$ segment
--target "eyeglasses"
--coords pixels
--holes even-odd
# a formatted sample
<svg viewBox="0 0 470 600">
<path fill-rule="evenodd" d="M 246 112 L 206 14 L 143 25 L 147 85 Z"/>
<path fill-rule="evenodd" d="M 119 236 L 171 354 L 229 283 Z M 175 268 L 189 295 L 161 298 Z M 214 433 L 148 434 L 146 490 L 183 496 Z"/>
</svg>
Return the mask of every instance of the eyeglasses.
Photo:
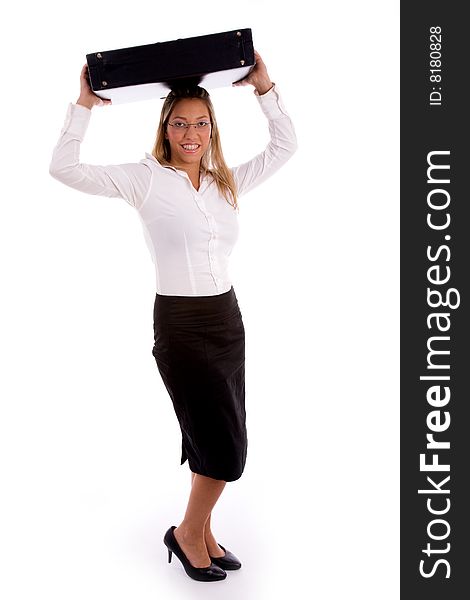
<svg viewBox="0 0 470 600">
<path fill-rule="evenodd" d="M 167 124 L 171 126 L 178 130 L 182 130 L 183 131 L 189 129 L 190 126 L 194 126 L 196 129 L 200 130 L 209 129 L 211 125 L 211 122 L 205 121 L 200 121 L 196 123 L 175 122 L 173 123 L 169 123 Z"/>
</svg>

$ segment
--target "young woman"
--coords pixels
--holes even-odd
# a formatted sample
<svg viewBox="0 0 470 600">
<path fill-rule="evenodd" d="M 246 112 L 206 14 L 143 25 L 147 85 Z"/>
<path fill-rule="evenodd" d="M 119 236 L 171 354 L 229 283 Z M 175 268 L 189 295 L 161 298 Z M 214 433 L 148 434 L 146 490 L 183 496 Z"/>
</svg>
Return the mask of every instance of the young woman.
<svg viewBox="0 0 470 600">
<path fill-rule="evenodd" d="M 211 529 L 211 512 L 228 481 L 239 480 L 245 467 L 247 448 L 245 401 L 245 333 L 242 317 L 228 271 L 229 257 L 238 236 L 238 198 L 270 176 L 290 158 L 297 148 L 295 132 L 276 85 L 270 80 L 263 59 L 255 52 L 256 63 L 252 71 L 235 85 L 253 85 L 255 95 L 269 124 L 270 140 L 265 150 L 244 164 L 230 169 L 225 163 L 214 110 L 209 94 L 201 87 L 173 88 L 164 101 L 153 151 L 138 163 L 102 166 L 85 164 L 79 161 L 80 145 L 84 138 L 93 107 L 112 103 L 95 95 L 90 88 L 86 64 L 81 70 L 79 100 L 69 104 L 65 122 L 50 163 L 50 174 L 64 184 L 90 194 L 122 198 L 137 210 L 156 271 L 156 293 L 154 307 L 154 346 L 152 352 L 174 407 L 182 435 L 181 465 L 188 459 L 192 485 L 186 512 L 180 525 L 170 527 L 164 537 L 170 560 L 174 551 L 189 576 L 196 580 L 213 581 L 225 579 L 227 570 L 240 568 L 240 561 L 216 541 Z"/>
</svg>

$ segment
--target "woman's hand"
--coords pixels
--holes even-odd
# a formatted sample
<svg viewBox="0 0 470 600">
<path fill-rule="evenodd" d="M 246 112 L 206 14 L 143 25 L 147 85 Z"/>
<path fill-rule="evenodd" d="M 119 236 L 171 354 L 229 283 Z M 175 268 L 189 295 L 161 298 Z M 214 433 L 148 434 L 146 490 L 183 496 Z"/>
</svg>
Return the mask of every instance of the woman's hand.
<svg viewBox="0 0 470 600">
<path fill-rule="evenodd" d="M 112 101 L 109 99 L 103 99 L 96 95 L 91 89 L 89 81 L 88 66 L 86 63 L 82 68 L 80 76 L 80 95 L 76 103 L 76 104 L 80 104 L 90 109 L 91 110 L 95 105 L 102 106 L 112 104 Z"/>
<path fill-rule="evenodd" d="M 266 66 L 258 52 L 254 49 L 255 61 L 255 66 L 246 77 L 232 84 L 234 86 L 245 85 L 249 84 L 253 85 L 260 95 L 267 92 L 273 85 L 267 72 Z"/>
</svg>

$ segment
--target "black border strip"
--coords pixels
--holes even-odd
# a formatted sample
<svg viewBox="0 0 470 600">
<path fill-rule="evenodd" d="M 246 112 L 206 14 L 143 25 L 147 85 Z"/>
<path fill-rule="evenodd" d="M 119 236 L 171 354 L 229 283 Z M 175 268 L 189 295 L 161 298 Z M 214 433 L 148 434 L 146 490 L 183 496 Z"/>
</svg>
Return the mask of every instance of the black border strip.
<svg viewBox="0 0 470 600">
<path fill-rule="evenodd" d="M 468 86 L 469 26 L 464 16 L 465 3 L 432 1 L 401 3 L 401 198 L 400 211 L 401 233 L 401 289 L 400 293 L 401 331 L 401 487 L 400 491 L 401 531 L 401 597 L 407 600 L 460 599 L 468 593 L 467 579 L 470 575 L 469 523 L 470 503 L 470 399 L 465 378 L 470 369 L 469 327 L 470 223 L 466 218 L 470 201 L 468 168 L 470 131 L 469 107 L 465 90 Z"/>
</svg>

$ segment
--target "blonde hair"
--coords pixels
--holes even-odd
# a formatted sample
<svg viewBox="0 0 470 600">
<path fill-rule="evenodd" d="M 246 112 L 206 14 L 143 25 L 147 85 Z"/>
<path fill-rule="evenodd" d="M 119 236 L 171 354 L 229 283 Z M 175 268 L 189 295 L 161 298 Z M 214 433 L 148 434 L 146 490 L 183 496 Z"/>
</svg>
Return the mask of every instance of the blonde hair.
<svg viewBox="0 0 470 600">
<path fill-rule="evenodd" d="M 201 170 L 212 175 L 221 194 L 235 210 L 239 210 L 237 199 L 236 185 L 231 171 L 227 165 L 223 156 L 219 132 L 212 103 L 209 94 L 204 88 L 197 86 L 173 88 L 166 97 L 162 108 L 155 143 L 151 154 L 163 165 L 171 165 L 171 156 L 170 143 L 164 138 L 170 115 L 177 102 L 184 98 L 200 98 L 206 103 L 212 125 L 209 146 L 201 159 Z"/>
</svg>

